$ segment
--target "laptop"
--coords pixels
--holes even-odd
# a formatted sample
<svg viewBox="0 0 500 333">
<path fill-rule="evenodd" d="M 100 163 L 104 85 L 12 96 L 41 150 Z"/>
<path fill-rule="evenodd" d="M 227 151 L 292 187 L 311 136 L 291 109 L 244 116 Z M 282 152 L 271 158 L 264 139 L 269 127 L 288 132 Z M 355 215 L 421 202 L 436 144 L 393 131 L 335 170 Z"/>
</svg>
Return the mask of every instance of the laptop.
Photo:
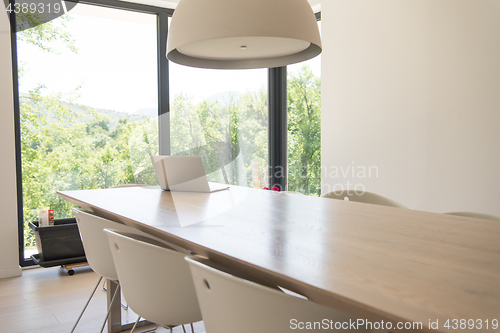
<svg viewBox="0 0 500 333">
<path fill-rule="evenodd" d="M 160 186 L 162 190 L 173 191 L 211 193 L 228 189 L 229 186 L 221 184 L 209 184 L 206 175 L 203 165 L 202 160 L 200 156 L 151 156 L 151 160 Z"/>
</svg>

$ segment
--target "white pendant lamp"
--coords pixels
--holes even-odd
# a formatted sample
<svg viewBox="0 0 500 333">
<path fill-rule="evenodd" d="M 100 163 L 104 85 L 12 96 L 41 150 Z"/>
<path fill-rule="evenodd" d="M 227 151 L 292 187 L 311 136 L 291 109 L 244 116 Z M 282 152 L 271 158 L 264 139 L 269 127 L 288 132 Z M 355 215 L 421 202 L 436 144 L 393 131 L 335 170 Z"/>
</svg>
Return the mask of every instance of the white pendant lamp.
<svg viewBox="0 0 500 333">
<path fill-rule="evenodd" d="M 270 68 L 283 66 L 307 60 L 321 53 L 321 41 L 316 18 L 307 0 L 181 0 L 173 14 L 168 34 L 167 49 L 167 59 L 183 65 L 202 68 L 226 69 Z"/>
</svg>

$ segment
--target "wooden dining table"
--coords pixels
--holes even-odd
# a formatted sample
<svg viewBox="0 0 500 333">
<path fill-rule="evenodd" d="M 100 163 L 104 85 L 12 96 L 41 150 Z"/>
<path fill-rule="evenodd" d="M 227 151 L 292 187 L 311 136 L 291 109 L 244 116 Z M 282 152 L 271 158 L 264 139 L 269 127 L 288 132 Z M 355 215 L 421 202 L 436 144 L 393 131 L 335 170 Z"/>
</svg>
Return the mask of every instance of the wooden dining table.
<svg viewBox="0 0 500 333">
<path fill-rule="evenodd" d="M 175 192 L 163 191 L 157 186 L 142 186 L 97 190 L 62 191 L 58 193 L 63 199 L 113 221 L 120 222 L 252 276 L 303 295 L 311 300 L 348 314 L 357 319 L 361 325 L 391 325 L 391 331 L 449 332 L 463 328 L 471 332 L 500 332 L 500 223 L 494 221 L 301 195 L 234 186 L 224 191 L 211 193 Z"/>
</svg>

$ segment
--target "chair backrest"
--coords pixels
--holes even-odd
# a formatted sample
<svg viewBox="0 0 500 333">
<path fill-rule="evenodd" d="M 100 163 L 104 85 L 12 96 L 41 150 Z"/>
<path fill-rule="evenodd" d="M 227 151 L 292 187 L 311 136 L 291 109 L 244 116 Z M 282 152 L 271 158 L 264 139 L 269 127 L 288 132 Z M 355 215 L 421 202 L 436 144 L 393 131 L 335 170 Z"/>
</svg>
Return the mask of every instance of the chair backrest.
<svg viewBox="0 0 500 333">
<path fill-rule="evenodd" d="M 371 192 L 365 191 L 359 196 L 355 191 L 349 190 L 351 191 L 334 191 L 326 193 L 321 197 L 342 200 L 346 200 L 345 197 L 350 201 L 380 205 L 393 207 L 404 208 L 408 209 L 403 205 L 397 202 L 383 196 Z"/>
<path fill-rule="evenodd" d="M 78 227 L 84 248 L 87 260 L 92 269 L 98 274 L 113 281 L 118 279 L 112 256 L 108 243 L 108 238 L 102 230 L 106 228 L 127 232 L 134 232 L 138 234 L 145 235 L 145 233 L 120 223 L 109 220 L 98 216 L 91 212 L 73 208 L 74 215 L 77 221 Z M 176 250 L 189 253 L 185 250 L 174 246 L 170 246 Z M 172 244 L 162 241 L 167 247 Z"/>
<path fill-rule="evenodd" d="M 309 322 L 322 324 L 325 318 L 334 322 L 347 322 L 351 319 L 355 321 L 352 317 L 328 307 L 323 306 L 311 301 L 288 295 L 278 290 L 270 288 L 228 273 L 227 269 L 206 259 L 192 256 L 186 258 L 190 266 L 207 333 L 240 333 L 271 332 L 275 333 L 290 332 L 298 328 L 298 322 Z M 322 331 L 322 326 L 316 326 L 314 332 Z"/>
<path fill-rule="evenodd" d="M 114 260 L 123 294 L 129 306 L 135 313 L 148 320 L 162 326 L 173 326 L 186 324 L 198 321 L 202 319 L 190 271 L 184 255 L 165 247 L 160 243 L 150 238 L 131 233 L 106 229 L 105 232 L 108 236 L 109 244 Z"/>
<path fill-rule="evenodd" d="M 448 214 L 451 215 L 467 217 L 484 219 L 491 220 L 500 221 L 500 216 L 497 216 L 488 214 L 473 212 L 451 212 L 447 213 L 444 214 Z"/>
<path fill-rule="evenodd" d="M 108 228 L 123 229 L 127 228 L 125 225 L 99 217 L 90 212 L 86 212 L 78 209 L 73 209 L 84 248 L 87 260 L 91 268 L 98 274 L 106 278 L 113 280 L 118 280 L 117 274 L 107 240 L 107 238 L 103 231 L 104 228 Z"/>
</svg>

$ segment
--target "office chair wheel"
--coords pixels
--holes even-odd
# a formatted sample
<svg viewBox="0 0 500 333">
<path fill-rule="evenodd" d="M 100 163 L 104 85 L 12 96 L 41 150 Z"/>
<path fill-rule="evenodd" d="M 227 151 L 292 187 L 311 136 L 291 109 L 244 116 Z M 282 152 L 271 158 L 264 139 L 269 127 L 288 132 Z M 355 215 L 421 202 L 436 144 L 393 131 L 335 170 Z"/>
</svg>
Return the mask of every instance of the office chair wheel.
<svg viewBox="0 0 500 333">
<path fill-rule="evenodd" d="M 67 264 L 62 265 L 63 268 L 67 270 L 68 274 L 71 276 L 75 274 L 74 268 L 86 266 L 88 266 L 88 262 L 84 261 L 86 262 L 83 262 Z"/>
</svg>

